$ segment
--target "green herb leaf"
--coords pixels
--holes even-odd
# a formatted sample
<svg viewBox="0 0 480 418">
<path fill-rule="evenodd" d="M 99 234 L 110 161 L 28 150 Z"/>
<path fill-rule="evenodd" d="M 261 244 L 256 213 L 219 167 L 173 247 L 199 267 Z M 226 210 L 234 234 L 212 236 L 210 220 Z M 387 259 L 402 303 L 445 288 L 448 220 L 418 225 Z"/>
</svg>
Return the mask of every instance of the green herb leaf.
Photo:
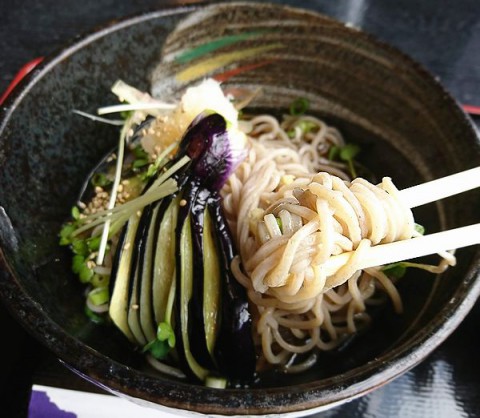
<svg viewBox="0 0 480 418">
<path fill-rule="evenodd" d="M 143 167 L 150 163 L 149 162 L 147 159 L 138 159 L 133 161 L 132 166 L 134 169 L 138 169 Z"/>
<path fill-rule="evenodd" d="M 72 247 L 72 251 L 76 254 L 86 256 L 88 256 L 90 253 L 87 243 L 85 240 L 76 238 L 72 241 L 71 245 Z"/>
<path fill-rule="evenodd" d="M 85 257 L 84 257 L 80 255 L 76 255 L 73 257 L 72 266 L 72 270 L 75 274 L 79 274 L 85 264 Z"/>
<path fill-rule="evenodd" d="M 79 220 L 80 216 L 80 211 L 78 207 L 77 206 L 73 206 L 71 210 L 71 214 L 74 220 Z"/>
<path fill-rule="evenodd" d="M 146 345 L 143 352 L 148 351 L 149 351 L 153 357 L 159 360 L 162 360 L 166 358 L 171 348 L 170 347 L 167 342 L 168 341 L 161 341 L 157 339 L 156 339 Z"/>
<path fill-rule="evenodd" d="M 147 170 L 147 171 L 140 175 L 141 180 L 145 182 L 146 181 L 151 178 L 157 173 L 158 169 L 158 167 L 154 164 L 150 164 Z"/>
<path fill-rule="evenodd" d="M 76 229 L 75 225 L 71 223 L 68 223 L 64 225 L 60 231 L 60 245 L 67 245 L 71 244 L 72 240 L 72 235 Z"/>
<path fill-rule="evenodd" d="M 332 161 L 336 159 L 337 159 L 340 152 L 340 147 L 333 145 L 335 146 L 331 146 L 330 150 L 329 148 L 328 158 L 331 162 Z"/>
<path fill-rule="evenodd" d="M 112 180 L 111 180 L 103 173 L 96 173 L 92 176 L 91 183 L 94 187 L 105 187 L 111 184 L 112 184 Z"/>
<path fill-rule="evenodd" d="M 343 161 L 347 162 L 351 176 L 355 179 L 356 175 L 355 164 L 354 159 L 360 151 L 360 147 L 355 144 L 347 144 L 341 147 L 336 146 L 332 146 L 329 151 L 328 157 L 330 160 L 334 160 L 338 158 Z"/>
<path fill-rule="evenodd" d="M 83 283 L 87 283 L 90 282 L 94 274 L 93 270 L 91 269 L 84 263 L 81 267 L 79 273 L 78 273 L 80 281 Z"/>
<path fill-rule="evenodd" d="M 123 111 L 119 113 L 120 117 L 125 120 L 129 119 L 132 115 L 133 115 L 134 111 Z"/>
<path fill-rule="evenodd" d="M 290 114 L 293 116 L 298 116 L 303 114 L 308 110 L 309 106 L 309 101 L 305 98 L 299 98 L 294 101 L 291 104 L 289 108 Z"/>
<path fill-rule="evenodd" d="M 169 346 L 172 348 L 174 347 L 176 342 L 175 338 L 175 334 L 170 324 L 166 322 L 163 322 L 158 325 L 157 332 L 157 340 L 162 341 L 167 341 Z"/>
<path fill-rule="evenodd" d="M 403 262 L 397 262 L 399 263 L 394 263 L 387 265 L 382 268 L 382 271 L 389 276 L 395 278 L 401 278 L 405 275 L 407 267 L 409 266 Z"/>
<path fill-rule="evenodd" d="M 293 126 L 293 127 L 286 131 L 289 138 L 294 138 L 296 134 L 297 128 L 300 130 L 302 135 L 310 132 L 318 126 L 314 123 L 310 121 L 306 120 L 298 120 Z"/>
<path fill-rule="evenodd" d="M 347 144 L 340 149 L 339 156 L 343 161 L 350 161 L 354 159 L 360 151 L 360 147 L 358 145 L 349 143 L 351 144 Z"/>
<path fill-rule="evenodd" d="M 101 240 L 101 236 L 95 236 L 97 237 L 92 237 L 87 239 L 86 242 L 87 247 L 90 252 L 94 252 L 95 251 L 99 248 Z"/>
<path fill-rule="evenodd" d="M 314 122 L 307 120 L 301 120 L 295 125 L 299 127 L 304 134 L 308 133 L 315 129 L 317 126 Z"/>
<path fill-rule="evenodd" d="M 147 160 L 148 160 L 149 155 L 148 154 L 141 145 L 138 145 L 132 149 L 132 151 L 136 159 Z"/>
</svg>

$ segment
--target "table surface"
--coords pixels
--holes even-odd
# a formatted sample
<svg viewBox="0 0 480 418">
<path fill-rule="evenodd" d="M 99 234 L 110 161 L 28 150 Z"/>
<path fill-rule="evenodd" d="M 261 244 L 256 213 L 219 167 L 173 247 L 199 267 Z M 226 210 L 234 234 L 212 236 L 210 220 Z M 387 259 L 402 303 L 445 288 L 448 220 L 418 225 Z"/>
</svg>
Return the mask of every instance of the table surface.
<svg viewBox="0 0 480 418">
<path fill-rule="evenodd" d="M 480 106 L 480 3 L 475 0 L 318 0 L 289 2 L 299 7 L 311 8 L 360 28 L 395 46 L 421 63 L 436 76 L 459 103 Z M 366 396 L 318 415 L 320 417 L 480 417 L 480 362 L 476 361 L 477 328 L 480 321 L 480 305 L 478 303 L 454 333 L 422 363 L 409 372 L 383 387 Z M 75 1 L 71 0 L 26 0 L 15 2 L 0 0 L 0 93 L 5 90 L 19 68 L 33 58 L 53 54 L 56 50 L 76 37 L 110 21 L 167 5 L 180 4 L 175 1 L 146 0 L 140 1 L 90 0 Z M 7 417 L 26 417 L 29 393 L 32 383 L 37 383 L 81 390 L 102 392 L 98 388 L 73 374 L 40 345 L 29 337 L 0 305 L 0 326 L 5 330 L 2 347 L 6 354 L 0 362 L 0 400 Z M 183 1 L 192 5 L 198 1 Z M 480 120 L 473 118 L 478 127 Z"/>
</svg>

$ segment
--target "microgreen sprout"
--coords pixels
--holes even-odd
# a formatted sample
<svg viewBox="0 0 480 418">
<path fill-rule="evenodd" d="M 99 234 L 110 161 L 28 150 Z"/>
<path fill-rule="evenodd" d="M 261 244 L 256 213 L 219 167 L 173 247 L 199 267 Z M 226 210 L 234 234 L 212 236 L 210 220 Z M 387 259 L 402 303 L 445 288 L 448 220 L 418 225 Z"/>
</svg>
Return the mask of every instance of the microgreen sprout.
<svg viewBox="0 0 480 418">
<path fill-rule="evenodd" d="M 332 146 L 329 151 L 328 156 L 328 160 L 334 160 L 339 159 L 347 163 L 352 178 L 358 177 L 355 168 L 355 158 L 360 151 L 360 147 L 355 144 L 350 143 L 343 146 Z"/>
<path fill-rule="evenodd" d="M 298 116 L 303 115 L 308 109 L 310 104 L 307 98 L 298 98 L 292 102 L 289 108 L 290 114 L 293 116 Z"/>
<path fill-rule="evenodd" d="M 287 136 L 288 134 L 289 138 L 294 138 L 296 135 L 297 130 L 299 130 L 302 135 L 304 135 L 308 133 L 313 131 L 318 125 L 315 123 L 311 121 L 307 120 L 298 120 L 287 132 Z"/>
<path fill-rule="evenodd" d="M 102 173 L 98 172 L 100 173 L 95 173 L 92 177 L 90 183 L 95 187 L 101 187 L 103 188 L 108 186 L 112 184 L 112 180 L 108 178 L 106 174 Z"/>
<path fill-rule="evenodd" d="M 158 325 L 156 338 L 144 346 L 143 353 L 149 351 L 153 357 L 159 360 L 165 359 L 171 349 L 175 347 L 176 342 L 175 335 L 174 331 L 170 324 L 166 322 L 162 322 Z"/>
<path fill-rule="evenodd" d="M 401 278 L 405 275 L 407 267 L 407 263 L 403 262 L 396 262 L 398 263 L 394 263 L 384 266 L 381 270 L 390 277 L 397 278 L 397 279 Z"/>
</svg>

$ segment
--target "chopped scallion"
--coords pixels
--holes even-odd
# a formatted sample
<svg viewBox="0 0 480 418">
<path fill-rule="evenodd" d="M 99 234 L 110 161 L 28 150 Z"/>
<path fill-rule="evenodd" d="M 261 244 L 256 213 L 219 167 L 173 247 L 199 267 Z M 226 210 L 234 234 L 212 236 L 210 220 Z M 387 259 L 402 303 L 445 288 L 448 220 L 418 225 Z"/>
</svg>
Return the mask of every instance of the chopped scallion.
<svg viewBox="0 0 480 418">
<path fill-rule="evenodd" d="M 294 101 L 291 104 L 289 108 L 290 114 L 293 116 L 298 116 L 303 114 L 308 110 L 310 102 L 305 98 L 299 98 Z"/>
<path fill-rule="evenodd" d="M 98 287 L 91 290 L 88 294 L 88 299 L 93 305 L 97 306 L 102 305 L 108 302 L 110 297 L 109 295 L 109 291 L 107 287 Z"/>
<path fill-rule="evenodd" d="M 227 385 L 227 381 L 225 378 L 221 377 L 211 376 L 207 376 L 205 380 L 205 386 L 212 388 L 225 389 Z"/>
</svg>

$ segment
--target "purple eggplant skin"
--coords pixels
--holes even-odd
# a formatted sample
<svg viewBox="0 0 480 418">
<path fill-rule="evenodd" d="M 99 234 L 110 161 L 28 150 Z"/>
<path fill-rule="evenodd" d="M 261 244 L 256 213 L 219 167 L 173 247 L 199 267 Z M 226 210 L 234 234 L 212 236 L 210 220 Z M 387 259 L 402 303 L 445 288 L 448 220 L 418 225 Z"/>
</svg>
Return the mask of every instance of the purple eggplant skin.
<svg viewBox="0 0 480 418">
<path fill-rule="evenodd" d="M 247 291 L 237 282 L 230 269 L 231 263 L 236 253 L 226 219 L 222 211 L 219 191 L 236 165 L 231 152 L 229 134 L 226 120 L 218 113 L 204 112 L 194 120 L 180 142 L 177 153 L 167 167 L 172 165 L 186 155 L 192 160 L 172 176 L 177 182 L 178 190 L 175 194 L 155 203 L 160 205 L 154 230 L 157 235 L 165 212 L 174 197 L 180 195 L 186 204 L 179 207 L 176 229 L 176 279 L 177 283 L 174 307 L 174 330 L 176 337 L 176 349 L 180 366 L 190 378 L 197 379 L 190 367 L 185 356 L 181 324 L 180 302 L 181 298 L 181 263 L 180 240 L 183 227 L 188 218 L 191 223 L 191 234 L 194 274 L 192 296 L 188 305 L 188 330 L 187 335 L 191 353 L 197 363 L 214 374 L 219 374 L 233 381 L 249 382 L 254 378 L 256 359 L 252 330 L 252 321 L 248 306 Z M 207 347 L 205 332 L 205 320 L 203 316 L 204 291 L 203 254 L 203 219 L 205 210 L 209 210 L 216 230 L 216 248 L 219 254 L 220 267 L 223 280 L 221 286 L 221 310 L 218 316 L 220 323 L 212 360 Z M 144 244 L 153 206 L 144 209 L 137 236 L 134 244 L 136 248 L 133 259 L 132 274 L 136 271 L 135 264 L 144 262 L 140 259 L 144 254 Z M 115 256 L 114 271 L 120 256 L 123 245 L 117 249 Z M 154 183 L 153 177 L 145 187 L 144 192 Z M 112 289 L 115 281 L 115 273 L 111 282 Z M 127 224 L 122 232 L 122 238 L 125 234 Z M 129 282 L 133 286 L 133 276 Z"/>
<path fill-rule="evenodd" d="M 211 214 L 217 227 L 217 245 L 223 258 L 222 267 L 222 275 L 224 279 L 222 289 L 221 322 L 215 350 L 215 358 L 221 373 L 232 378 L 245 382 L 253 380 L 256 366 L 256 352 L 252 336 L 252 320 L 248 305 L 248 299 L 246 290 L 235 278 L 230 268 L 233 259 L 236 253 L 234 249 L 232 237 L 222 209 L 218 193 L 213 193 L 208 204 L 212 210 Z"/>
<path fill-rule="evenodd" d="M 192 215 L 192 241 L 194 248 L 194 266 L 195 276 L 193 294 L 189 309 L 189 338 L 192 353 L 199 363 L 210 369 L 211 365 L 205 341 L 204 321 L 202 309 L 204 280 L 203 273 L 203 213 L 205 209 L 209 210 L 217 231 L 217 247 L 220 253 L 220 261 L 223 280 L 221 298 L 220 327 L 213 359 L 218 368 L 218 373 L 232 379 L 237 379 L 245 382 L 253 379 L 256 365 L 256 355 L 252 335 L 252 323 L 246 291 L 236 280 L 229 268 L 235 254 L 232 237 L 221 208 L 221 199 L 218 192 L 221 188 L 234 168 L 234 164 L 231 160 L 229 136 L 225 119 L 217 113 L 205 113 L 196 118 L 187 131 L 179 147 L 179 154 L 188 155 L 192 160 L 189 171 L 193 174 L 189 182 L 184 183 L 189 191 L 183 194 L 187 204 L 180 208 L 176 232 L 178 244 L 183 224 L 187 216 Z"/>
<path fill-rule="evenodd" d="M 193 262 L 195 274 L 195 278 L 193 282 L 193 293 L 189 308 L 189 315 L 190 315 L 188 335 L 191 342 L 191 350 L 193 355 L 202 366 L 211 370 L 215 368 L 215 361 L 211 357 L 207 347 L 205 329 L 205 320 L 203 311 L 204 299 L 204 288 L 205 284 L 204 269 L 203 229 L 204 221 L 204 211 L 210 194 L 210 190 L 200 187 L 194 179 L 192 189 L 196 188 L 195 195 L 190 211 L 191 215 L 192 228 Z"/>
<path fill-rule="evenodd" d="M 219 114 L 205 111 L 196 118 L 191 124 L 180 144 L 179 149 L 180 153 L 184 153 L 192 159 L 192 172 L 195 178 L 201 179 L 201 184 L 209 190 L 214 191 L 220 190 L 236 166 L 232 156 L 230 139 L 226 120 Z"/>
<path fill-rule="evenodd" d="M 205 328 L 203 312 L 203 288 L 204 284 L 202 235 L 203 231 L 203 212 L 207 198 L 210 192 L 200 186 L 199 181 L 192 177 L 191 182 L 187 182 L 182 193 L 182 199 L 186 201 L 184 206 L 180 206 L 176 226 L 176 277 L 177 283 L 175 301 L 181 301 L 181 263 L 180 238 L 184 223 L 190 217 L 192 225 L 191 239 L 193 247 L 193 266 L 195 274 L 193 282 L 192 297 L 188 306 L 188 335 L 190 350 L 196 361 L 203 367 L 210 370 L 214 369 L 214 362 L 211 358 L 206 343 Z M 183 371 L 188 375 L 193 377 L 184 355 L 183 340 L 181 330 L 181 322 L 180 303 L 176 303 L 174 308 L 175 330 L 178 354 Z"/>
</svg>

